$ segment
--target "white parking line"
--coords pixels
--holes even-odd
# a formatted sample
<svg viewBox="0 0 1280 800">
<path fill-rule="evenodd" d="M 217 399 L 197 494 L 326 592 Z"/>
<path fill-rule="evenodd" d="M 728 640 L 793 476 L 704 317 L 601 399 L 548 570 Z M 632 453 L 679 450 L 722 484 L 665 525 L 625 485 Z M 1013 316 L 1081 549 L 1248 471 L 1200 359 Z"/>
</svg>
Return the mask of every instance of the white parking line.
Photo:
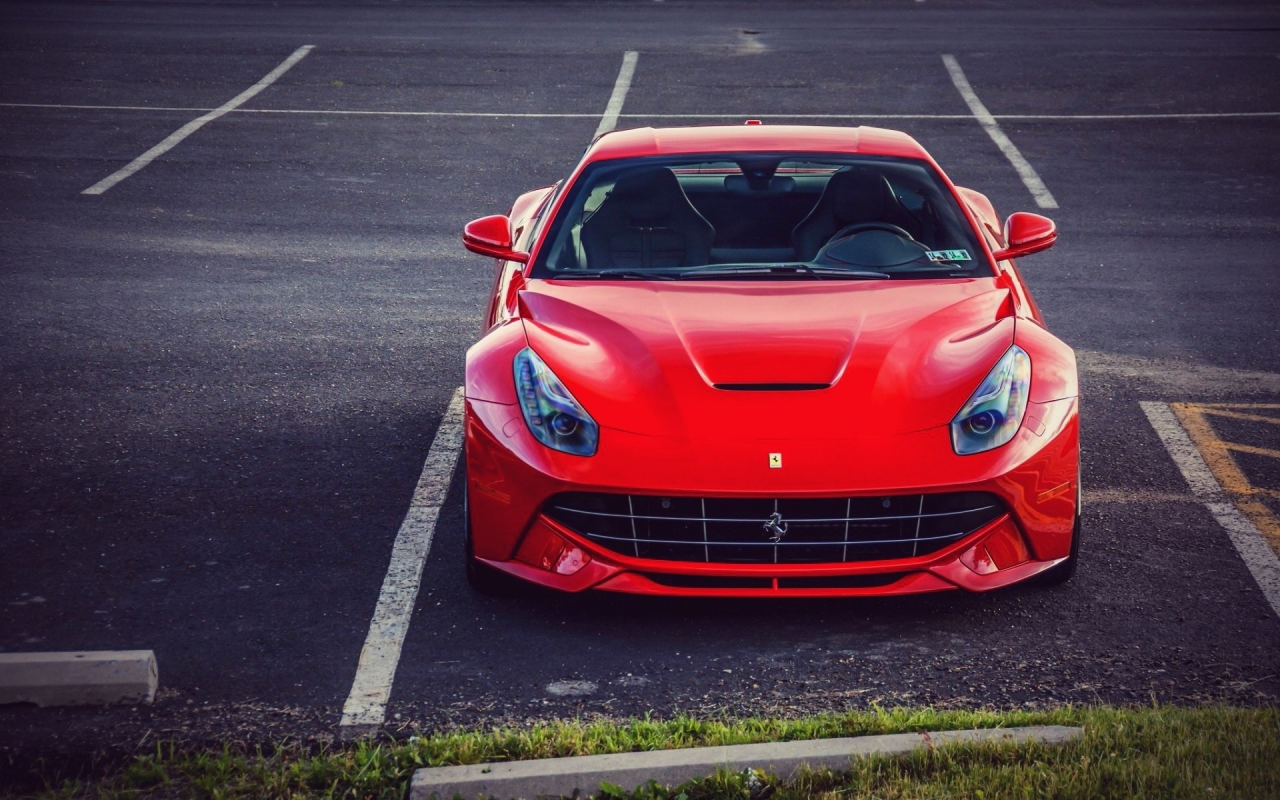
<svg viewBox="0 0 1280 800">
<path fill-rule="evenodd" d="M 314 45 L 306 45 L 299 48 L 284 61 L 255 84 L 226 103 L 188 123 L 121 169 L 83 191 L 82 194 L 99 195 L 143 168 L 209 122 L 235 109 L 273 83 L 313 49 Z"/>
<path fill-rule="evenodd" d="M 596 137 L 615 128 L 633 77 L 639 53 L 635 51 L 626 51 L 615 84 L 614 89 L 595 133 Z"/>
<path fill-rule="evenodd" d="M 424 563 L 429 553 L 434 529 L 462 447 L 465 403 L 464 387 L 459 387 L 454 394 L 433 440 L 408 513 L 397 534 L 389 567 L 360 657 L 353 685 L 344 706 L 340 723 L 348 739 L 371 731 L 383 723 L 396 671 L 418 593 Z M 633 76 L 638 53 L 627 51 L 610 99 L 596 135 L 611 130 L 615 125 Z"/>
<path fill-rule="evenodd" d="M 202 112 L 210 111 L 214 109 L 202 107 L 172 107 L 150 106 L 105 105 L 73 104 L 17 103 L 6 102 L 0 103 L 0 107 L 17 108 L 49 109 L 88 110 L 156 111 L 175 112 Z"/>
<path fill-rule="evenodd" d="M 1011 163 L 1040 208 L 1051 209 L 1058 208 L 1058 204 L 1034 169 L 1002 130 L 994 117 L 976 95 L 963 71 L 954 56 L 944 53 L 942 59 L 953 83 L 979 123 Z"/>
<path fill-rule="evenodd" d="M 1056 120 L 1156 120 L 1260 118 L 1271 118 L 1280 117 L 1280 112 L 1187 112 L 1181 113 L 1115 114 L 1075 114 L 1071 115 L 1035 114 L 1007 114 L 993 115 L 994 119 L 1015 121 Z"/>
<path fill-rule="evenodd" d="M 1162 402 L 1144 401 L 1140 405 L 1196 497 L 1201 501 L 1227 533 L 1275 613 L 1280 616 L 1280 560 L 1261 533 L 1230 499 L 1216 479 L 1202 456 L 1168 405 Z"/>
<path fill-rule="evenodd" d="M 432 442 L 408 511 L 397 533 L 388 570 L 383 582 L 349 695 L 344 705 L 340 726 L 363 732 L 384 722 L 386 707 L 419 589 L 424 562 L 429 552 L 437 520 L 451 481 L 462 445 L 464 417 L 464 389 L 460 386 L 453 395 Z"/>
<path fill-rule="evenodd" d="M 323 115 L 354 116 L 517 118 L 596 118 L 595 113 L 433 111 L 309 109 L 235 108 L 230 113 L 245 114 Z M 617 119 L 720 119 L 743 120 L 748 118 L 769 119 L 877 120 L 884 119 L 929 120 L 972 120 L 973 114 L 898 114 L 892 113 L 832 114 L 765 114 L 754 112 L 729 113 L 618 113 Z M 1015 121 L 1168 120 L 1280 118 L 1280 111 L 1272 112 L 1202 112 L 1135 114 L 1008 114 L 992 115 L 993 119 Z M 192 107 L 18 103 L 0 102 L 0 107 L 11 108 L 167 112 L 205 112 L 215 109 Z"/>
</svg>

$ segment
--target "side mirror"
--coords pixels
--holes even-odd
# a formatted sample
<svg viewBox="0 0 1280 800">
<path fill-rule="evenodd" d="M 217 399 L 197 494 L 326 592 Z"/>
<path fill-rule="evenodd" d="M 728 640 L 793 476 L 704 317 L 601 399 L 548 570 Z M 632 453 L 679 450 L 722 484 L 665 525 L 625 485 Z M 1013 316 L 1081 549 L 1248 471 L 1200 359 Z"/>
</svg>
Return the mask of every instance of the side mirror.
<svg viewBox="0 0 1280 800">
<path fill-rule="evenodd" d="M 1009 216 L 1004 227 L 1005 249 L 997 251 L 992 255 L 998 261 L 1019 257 L 1046 250 L 1054 244 L 1057 237 L 1056 226 L 1053 221 L 1040 215 L 1024 212 L 1015 212 Z"/>
<path fill-rule="evenodd" d="M 529 258 L 529 253 L 514 251 L 510 231 L 510 219 L 504 215 L 492 215 L 475 220 L 464 226 L 463 241 L 465 247 L 472 252 L 482 255 L 525 264 Z"/>
</svg>

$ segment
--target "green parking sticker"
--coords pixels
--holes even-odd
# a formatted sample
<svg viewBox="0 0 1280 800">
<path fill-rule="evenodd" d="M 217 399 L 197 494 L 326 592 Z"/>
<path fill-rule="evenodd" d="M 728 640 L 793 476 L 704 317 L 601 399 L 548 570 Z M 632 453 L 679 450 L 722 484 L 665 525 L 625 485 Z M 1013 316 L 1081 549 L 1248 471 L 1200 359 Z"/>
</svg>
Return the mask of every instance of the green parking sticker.
<svg viewBox="0 0 1280 800">
<path fill-rule="evenodd" d="M 938 261 L 968 261 L 972 260 L 967 250 L 963 249 L 954 249 L 952 250 L 927 251 L 927 255 L 931 260 Z"/>
</svg>

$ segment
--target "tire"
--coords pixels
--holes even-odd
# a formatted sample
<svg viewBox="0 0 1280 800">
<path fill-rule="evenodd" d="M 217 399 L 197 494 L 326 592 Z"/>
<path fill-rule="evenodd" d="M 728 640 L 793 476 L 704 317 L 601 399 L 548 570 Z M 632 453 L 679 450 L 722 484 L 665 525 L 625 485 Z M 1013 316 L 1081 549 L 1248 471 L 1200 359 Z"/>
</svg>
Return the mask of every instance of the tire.
<svg viewBox="0 0 1280 800">
<path fill-rule="evenodd" d="M 1067 559 L 1061 563 L 1040 574 L 1037 578 L 1037 584 L 1044 586 L 1055 586 L 1067 583 L 1075 574 L 1077 567 L 1081 533 L 1081 516 L 1077 513 L 1073 529 L 1071 546 Z"/>
<path fill-rule="evenodd" d="M 466 578 L 472 589 L 478 593 L 490 596 L 511 596 L 516 588 L 516 580 L 475 558 L 468 501 L 464 492 L 464 545 Z"/>
</svg>

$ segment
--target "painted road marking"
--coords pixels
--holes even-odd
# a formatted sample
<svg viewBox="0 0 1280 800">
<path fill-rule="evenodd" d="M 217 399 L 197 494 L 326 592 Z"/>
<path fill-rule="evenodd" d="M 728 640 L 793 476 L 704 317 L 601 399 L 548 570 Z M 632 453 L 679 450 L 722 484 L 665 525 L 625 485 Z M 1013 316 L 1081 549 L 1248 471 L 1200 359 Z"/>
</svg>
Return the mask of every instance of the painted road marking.
<svg viewBox="0 0 1280 800">
<path fill-rule="evenodd" d="M 1140 385 L 1158 395 L 1176 394 L 1212 399 L 1226 399 L 1243 395 L 1273 397 L 1280 394 L 1280 373 L 1238 369 L 1168 358 L 1153 358 L 1085 350 L 1076 350 L 1077 360 L 1081 374 L 1094 375 Z"/>
<path fill-rule="evenodd" d="M 374 730 L 383 723 L 396 671 L 418 593 L 423 567 L 429 552 L 436 523 L 462 447 L 464 416 L 464 387 L 459 387 L 453 396 L 431 446 L 408 513 L 397 534 L 390 564 L 360 658 L 352 688 L 345 703 L 340 724 L 352 736 Z M 613 130 L 630 86 L 638 56 L 636 51 L 626 51 L 612 94 L 595 135 Z"/>
<path fill-rule="evenodd" d="M 1280 450 L 1252 446 L 1223 440 L 1215 432 L 1209 420 L 1210 415 L 1280 426 L 1280 418 L 1248 411 L 1280 411 L 1280 404 L 1198 403 L 1171 403 L 1170 407 L 1201 453 L 1214 476 L 1239 509 L 1270 542 L 1273 548 L 1280 555 L 1280 523 L 1274 514 L 1259 498 L 1263 497 L 1280 498 L 1280 491 L 1252 485 L 1233 457 L 1231 452 L 1238 452 L 1280 458 Z"/>
<path fill-rule="evenodd" d="M 344 706 L 340 725 L 359 733 L 381 725 L 419 589 L 424 562 L 429 552 L 438 516 L 446 496 L 462 446 L 464 417 L 464 389 L 460 386 L 453 395 L 432 442 L 407 514 L 397 533 L 389 565 L 360 657 L 352 687 Z"/>
<path fill-rule="evenodd" d="M 1007 114 L 993 115 L 994 119 L 1007 120 L 1163 120 L 1266 117 L 1280 117 L 1280 112 L 1194 112 L 1176 113 L 1122 114 Z"/>
<path fill-rule="evenodd" d="M 1229 496 L 1215 476 L 1213 471 L 1170 405 L 1162 402 L 1144 401 L 1140 405 L 1193 492 L 1225 530 L 1275 613 L 1280 616 L 1280 560 L 1264 535 Z"/>
<path fill-rule="evenodd" d="M 943 54 L 942 59 L 953 83 L 979 123 L 1013 166 L 1040 208 L 1055 209 L 1060 207 L 1034 169 L 1002 130 L 995 118 L 976 95 L 958 62 L 953 55 Z"/>
<path fill-rule="evenodd" d="M 226 103 L 187 123 L 161 142 L 135 159 L 123 168 L 81 192 L 88 195 L 101 195 L 112 187 L 140 170 L 175 146 L 204 125 L 235 109 L 272 84 L 313 49 L 315 45 L 306 45 L 299 48 L 284 61 L 255 84 Z"/>
<path fill-rule="evenodd" d="M 595 113 L 436 111 L 310 109 L 233 108 L 226 113 L 245 114 L 344 115 L 363 116 L 521 118 L 596 118 Z M 821 114 L 776 114 L 749 112 L 728 113 L 618 113 L 619 119 L 818 119 L 853 120 L 865 119 L 944 120 L 970 120 L 973 114 L 928 114 L 872 113 L 850 114 L 831 113 Z M 1270 112 L 1204 112 L 1137 114 L 1080 114 L 1068 115 L 992 114 L 992 119 L 1009 121 L 1142 120 L 1280 118 L 1280 111 Z M 166 112 L 203 112 L 217 110 L 202 107 L 21 103 L 0 102 L 0 107 L 61 110 L 88 110 Z"/>
<path fill-rule="evenodd" d="M 611 96 L 595 133 L 596 137 L 615 128 L 633 78 L 639 52 L 633 51 L 626 51 L 624 55 L 618 76 Z"/>
<path fill-rule="evenodd" d="M 352 688 L 345 703 L 340 724 L 349 738 L 371 732 L 383 723 L 397 668 L 419 589 L 423 567 L 429 552 L 434 529 L 462 448 L 464 419 L 465 387 L 459 387 L 454 394 L 433 440 L 408 513 L 397 534 L 390 564 L 361 654 Z M 638 52 L 627 51 L 596 136 L 614 127 L 633 78 Z"/>
</svg>

